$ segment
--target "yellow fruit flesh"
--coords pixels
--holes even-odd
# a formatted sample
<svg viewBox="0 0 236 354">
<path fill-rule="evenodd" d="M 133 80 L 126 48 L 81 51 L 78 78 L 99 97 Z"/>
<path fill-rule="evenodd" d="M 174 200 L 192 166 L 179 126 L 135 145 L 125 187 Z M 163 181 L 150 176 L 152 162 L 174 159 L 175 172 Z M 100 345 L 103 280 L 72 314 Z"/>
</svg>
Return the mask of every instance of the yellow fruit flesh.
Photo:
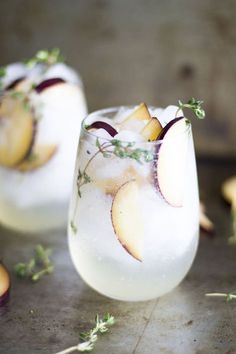
<svg viewBox="0 0 236 354">
<path fill-rule="evenodd" d="M 138 184 L 135 180 L 131 180 L 120 187 L 115 196 L 113 202 L 111 211 L 111 215 L 113 227 L 116 235 L 118 239 L 124 248 L 131 256 L 140 261 L 142 261 L 142 242 L 144 233 L 144 229 L 142 220 L 139 197 L 139 189 Z"/>
<path fill-rule="evenodd" d="M 146 141 L 155 141 L 160 133 L 162 129 L 162 127 L 160 123 L 157 118 L 152 118 L 145 126 L 141 131 L 141 135 L 145 138 Z"/>
<path fill-rule="evenodd" d="M 19 163 L 27 154 L 32 144 L 34 132 L 34 123 L 32 113 L 24 104 L 23 100 L 19 98 L 14 98 L 7 96 L 2 101 L 0 107 L 0 165 L 7 167 L 12 167 Z"/>
<path fill-rule="evenodd" d="M 54 155 L 56 153 L 57 147 L 56 145 L 35 145 L 29 157 L 16 167 L 19 171 L 23 172 L 27 172 L 32 171 L 41 167 L 45 165 Z"/>
</svg>

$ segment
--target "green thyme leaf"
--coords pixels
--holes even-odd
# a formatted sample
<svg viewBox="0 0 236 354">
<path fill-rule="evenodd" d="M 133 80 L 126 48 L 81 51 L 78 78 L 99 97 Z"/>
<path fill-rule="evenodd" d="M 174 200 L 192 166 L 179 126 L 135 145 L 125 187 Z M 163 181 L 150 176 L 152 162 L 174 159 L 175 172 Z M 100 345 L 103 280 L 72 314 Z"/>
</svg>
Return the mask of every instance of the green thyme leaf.
<svg viewBox="0 0 236 354">
<path fill-rule="evenodd" d="M 179 107 L 176 113 L 176 117 L 179 111 L 185 108 L 188 108 L 193 111 L 197 118 L 201 119 L 205 118 L 205 112 L 202 108 L 201 106 L 203 103 L 203 101 L 199 100 L 194 99 L 196 98 L 192 98 L 186 103 L 182 103 L 179 99 L 178 103 Z"/>
<path fill-rule="evenodd" d="M 64 57 L 61 54 L 59 49 L 57 48 L 55 48 L 51 50 L 41 50 L 36 53 L 34 57 L 31 58 L 26 61 L 27 66 L 32 67 L 33 67 L 37 64 L 44 64 L 48 66 L 54 65 L 55 64 L 59 62 L 63 62 L 64 61 Z"/>
<path fill-rule="evenodd" d="M 41 245 L 37 245 L 35 248 L 34 253 L 34 258 L 30 259 L 31 260 L 27 263 L 19 262 L 21 263 L 16 264 L 15 269 L 16 275 L 22 278 L 29 278 L 34 282 L 39 280 L 44 275 L 52 273 L 54 269 L 54 267 L 49 257 L 51 254 L 51 250 L 45 248 Z"/>
</svg>

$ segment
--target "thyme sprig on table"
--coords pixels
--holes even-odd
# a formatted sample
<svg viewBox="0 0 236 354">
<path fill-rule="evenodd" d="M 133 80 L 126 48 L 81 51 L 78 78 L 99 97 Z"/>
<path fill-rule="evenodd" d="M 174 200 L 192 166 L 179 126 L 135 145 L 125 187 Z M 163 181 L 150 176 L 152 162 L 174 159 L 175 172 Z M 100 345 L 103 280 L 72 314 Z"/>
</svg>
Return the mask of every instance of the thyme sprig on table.
<svg viewBox="0 0 236 354">
<path fill-rule="evenodd" d="M 135 142 L 124 143 L 117 139 L 113 139 L 108 142 L 101 143 L 97 137 L 96 142 L 96 146 L 98 149 L 96 153 L 90 158 L 83 170 L 79 169 L 78 171 L 77 184 L 78 194 L 81 199 L 81 187 L 86 184 L 92 181 L 91 177 L 88 175 L 87 170 L 89 166 L 98 154 L 102 154 L 104 158 L 109 158 L 113 156 L 123 159 L 127 158 L 132 159 L 136 161 L 141 164 L 144 162 L 149 162 L 153 160 L 153 156 L 151 151 L 144 149 L 138 148 L 134 149 Z"/>
<path fill-rule="evenodd" d="M 81 341 L 82 342 L 75 346 L 73 346 L 55 354 L 66 354 L 71 353 L 75 351 L 82 352 L 91 352 L 94 348 L 95 344 L 98 339 L 98 335 L 101 334 L 108 332 L 110 326 L 114 325 L 115 321 L 115 320 L 114 316 L 113 316 L 108 313 L 101 318 L 97 315 L 96 314 L 95 321 L 95 327 L 89 331 L 80 334 L 79 337 Z"/>
<path fill-rule="evenodd" d="M 17 264 L 16 263 L 15 269 L 16 275 L 21 278 L 29 278 L 34 282 L 40 280 L 42 276 L 52 273 L 54 269 L 54 267 L 49 257 L 50 257 L 51 253 L 51 249 L 45 248 L 41 245 L 37 245 L 35 248 L 34 253 L 34 257 L 31 259 L 26 263 L 21 262 Z"/>
<path fill-rule="evenodd" d="M 204 119 L 205 117 L 205 112 L 201 106 L 203 102 L 203 101 L 195 99 L 196 98 L 192 98 L 186 103 L 182 103 L 179 99 L 178 104 L 179 107 L 176 113 L 176 117 L 179 112 L 179 111 L 185 109 L 183 108 L 188 108 L 193 111 L 193 112 L 196 116 L 196 117 L 200 119 Z"/>
<path fill-rule="evenodd" d="M 208 297 L 223 297 L 226 301 L 230 301 L 234 299 L 236 299 L 236 291 L 233 291 L 229 293 L 210 293 L 204 294 Z"/>
</svg>

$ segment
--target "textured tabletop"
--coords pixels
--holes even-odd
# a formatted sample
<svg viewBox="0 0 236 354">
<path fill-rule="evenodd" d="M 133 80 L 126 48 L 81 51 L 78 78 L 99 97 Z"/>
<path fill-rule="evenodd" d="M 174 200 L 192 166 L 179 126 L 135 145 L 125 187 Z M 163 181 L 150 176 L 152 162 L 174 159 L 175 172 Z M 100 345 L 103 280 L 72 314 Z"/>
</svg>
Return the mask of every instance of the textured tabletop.
<svg viewBox="0 0 236 354">
<path fill-rule="evenodd" d="M 96 313 L 103 314 L 110 311 L 118 321 L 108 334 L 102 337 L 97 343 L 94 354 L 143 354 L 162 353 L 166 354 L 217 353 L 222 354 L 236 353 L 236 323 L 235 319 L 236 302 L 226 302 L 220 298 L 205 298 L 204 293 L 215 291 L 230 291 L 236 289 L 236 247 L 228 246 L 227 239 L 231 232 L 229 207 L 220 199 L 220 186 L 222 181 L 236 172 L 235 161 L 223 161 L 200 159 L 198 162 L 201 193 L 208 208 L 208 213 L 215 222 L 216 233 L 214 238 L 201 236 L 199 249 L 192 269 L 181 285 L 169 294 L 157 300 L 140 303 L 127 303 L 110 300 L 94 292 L 79 278 L 72 264 L 68 253 L 66 231 L 55 232 L 50 234 L 26 236 L 17 234 L 0 228 L 0 254 L 11 273 L 12 282 L 11 297 L 7 305 L 0 309 L 0 354 L 30 354 L 39 353 L 52 354 L 78 343 L 78 335 L 80 331 L 90 328 Z M 17 262 L 29 259 L 37 242 L 53 248 L 54 273 L 41 279 L 38 283 L 33 284 L 26 280 L 17 279 L 12 270 Z"/>
</svg>

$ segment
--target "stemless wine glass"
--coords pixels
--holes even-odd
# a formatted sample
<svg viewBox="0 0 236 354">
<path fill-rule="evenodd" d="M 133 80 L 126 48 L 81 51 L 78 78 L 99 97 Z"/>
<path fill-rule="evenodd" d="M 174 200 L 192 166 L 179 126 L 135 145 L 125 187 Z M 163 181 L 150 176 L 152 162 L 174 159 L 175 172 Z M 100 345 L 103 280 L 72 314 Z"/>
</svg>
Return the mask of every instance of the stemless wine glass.
<svg viewBox="0 0 236 354">
<path fill-rule="evenodd" d="M 87 117 L 82 124 L 69 216 L 68 234 L 70 252 L 74 264 L 81 277 L 91 287 L 102 294 L 115 299 L 127 301 L 139 301 L 152 299 L 161 296 L 176 287 L 182 280 L 190 268 L 197 250 L 198 240 L 199 200 L 194 149 L 190 122 L 186 121 L 186 128 L 167 139 L 163 139 L 152 142 L 143 142 L 121 141 L 114 137 L 109 139 L 98 132 L 85 129 L 94 121 L 114 122 L 119 114 L 121 107 L 115 107 L 94 112 Z M 149 108 L 153 116 L 156 108 Z M 128 111 L 132 107 L 122 108 Z"/>
</svg>

